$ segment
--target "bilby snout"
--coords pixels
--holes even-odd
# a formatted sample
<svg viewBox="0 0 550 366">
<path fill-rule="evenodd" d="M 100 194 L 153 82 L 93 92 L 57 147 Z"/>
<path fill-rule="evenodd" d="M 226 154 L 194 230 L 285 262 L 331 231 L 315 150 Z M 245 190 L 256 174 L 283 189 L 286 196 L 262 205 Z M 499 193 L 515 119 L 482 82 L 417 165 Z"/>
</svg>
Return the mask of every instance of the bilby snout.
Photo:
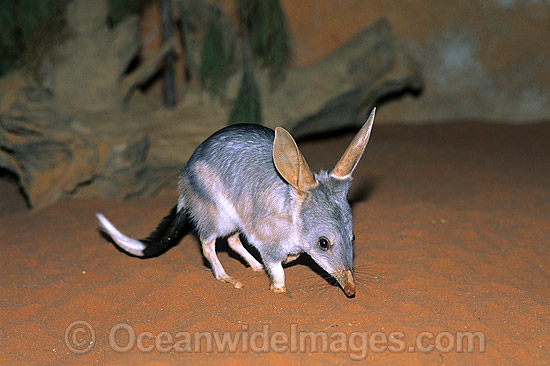
<svg viewBox="0 0 550 366">
<path fill-rule="evenodd" d="M 345 270 L 337 271 L 334 276 L 343 289 L 343 290 L 347 297 L 351 298 L 355 296 L 355 292 L 356 292 L 353 274 L 351 270 L 347 269 L 349 270 Z"/>
<path fill-rule="evenodd" d="M 355 287 L 353 275 L 350 269 L 345 272 L 346 278 L 346 282 L 343 288 L 345 293 L 347 297 L 354 297 L 355 295 Z"/>
</svg>

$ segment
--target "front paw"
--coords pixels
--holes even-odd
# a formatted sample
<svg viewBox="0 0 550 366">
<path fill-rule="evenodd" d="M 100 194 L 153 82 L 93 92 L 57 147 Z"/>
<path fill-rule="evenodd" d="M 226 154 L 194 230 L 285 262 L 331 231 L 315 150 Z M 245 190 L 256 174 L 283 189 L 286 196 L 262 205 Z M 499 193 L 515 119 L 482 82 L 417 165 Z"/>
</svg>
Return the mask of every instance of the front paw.
<svg viewBox="0 0 550 366">
<path fill-rule="evenodd" d="M 262 264 L 258 263 L 250 266 L 251 267 L 253 271 L 258 272 L 263 272 L 264 270 L 264 266 Z"/>
<path fill-rule="evenodd" d="M 281 263 L 283 264 L 287 264 L 292 262 L 296 260 L 300 255 L 301 254 L 298 254 L 294 255 L 288 255 L 286 259 Z"/>
<path fill-rule="evenodd" d="M 275 293 L 288 293 L 286 286 L 278 287 L 276 287 L 272 284 L 270 284 L 270 290 Z"/>
</svg>

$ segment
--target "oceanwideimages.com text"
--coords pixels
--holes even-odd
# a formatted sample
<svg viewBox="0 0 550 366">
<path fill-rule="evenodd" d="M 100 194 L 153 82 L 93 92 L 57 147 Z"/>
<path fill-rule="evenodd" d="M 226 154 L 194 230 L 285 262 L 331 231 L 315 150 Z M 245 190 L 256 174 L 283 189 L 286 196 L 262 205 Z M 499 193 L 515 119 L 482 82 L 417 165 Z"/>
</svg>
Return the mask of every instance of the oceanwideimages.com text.
<svg viewBox="0 0 550 366">
<path fill-rule="evenodd" d="M 436 351 L 440 353 L 485 353 L 486 344 L 485 335 L 481 332 L 460 331 L 456 332 L 445 331 L 436 333 L 426 331 L 417 333 L 411 338 L 401 331 L 386 332 L 380 331 L 313 331 L 300 329 L 298 324 L 292 323 L 288 329 L 273 331 L 269 325 L 263 325 L 259 330 L 251 330 L 248 325 L 243 325 L 236 331 L 189 332 L 185 331 L 173 332 L 163 331 L 155 333 L 147 331 L 137 332 L 130 324 L 120 323 L 111 327 L 109 333 L 105 335 L 112 350 L 123 354 L 135 350 L 145 353 L 155 352 L 200 353 L 226 352 L 231 353 L 266 353 L 270 352 L 281 353 L 347 353 L 352 360 L 364 360 L 370 352 L 379 353 L 385 352 L 400 353 L 407 352 L 411 353 L 416 352 L 428 353 Z M 68 326 L 65 332 L 65 344 L 71 352 L 81 354 L 90 351 L 97 342 L 97 335 L 94 328 L 86 321 L 75 321 Z"/>
</svg>

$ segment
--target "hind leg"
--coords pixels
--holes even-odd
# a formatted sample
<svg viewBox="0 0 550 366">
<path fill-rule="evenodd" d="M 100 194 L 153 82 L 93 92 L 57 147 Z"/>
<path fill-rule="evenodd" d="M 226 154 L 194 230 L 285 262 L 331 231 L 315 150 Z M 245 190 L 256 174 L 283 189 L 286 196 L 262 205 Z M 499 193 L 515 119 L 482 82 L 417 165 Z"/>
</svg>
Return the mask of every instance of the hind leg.
<svg viewBox="0 0 550 366">
<path fill-rule="evenodd" d="M 263 271 L 263 265 L 256 260 L 244 247 L 241 242 L 239 238 L 239 233 L 237 232 L 227 238 L 228 243 L 231 248 L 243 258 L 254 271 Z"/>
<path fill-rule="evenodd" d="M 215 239 L 207 241 L 202 238 L 201 239 L 203 253 L 205 257 L 211 265 L 212 270 L 215 278 L 221 281 L 230 283 L 236 287 L 234 288 L 242 288 L 242 283 L 239 281 L 234 279 L 227 275 L 218 258 L 215 251 Z"/>
</svg>

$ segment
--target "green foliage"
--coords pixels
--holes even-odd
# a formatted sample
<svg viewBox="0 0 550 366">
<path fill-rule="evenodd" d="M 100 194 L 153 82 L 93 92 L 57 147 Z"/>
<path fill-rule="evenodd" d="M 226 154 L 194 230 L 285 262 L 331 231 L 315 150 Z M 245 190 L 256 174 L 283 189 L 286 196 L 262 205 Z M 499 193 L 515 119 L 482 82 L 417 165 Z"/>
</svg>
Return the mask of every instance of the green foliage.
<svg viewBox="0 0 550 366">
<path fill-rule="evenodd" d="M 113 26 L 117 24 L 123 19 L 129 15 L 137 14 L 141 14 L 147 5 L 151 4 L 154 0 L 108 0 L 109 10 L 109 23 Z"/>
<path fill-rule="evenodd" d="M 199 79 L 201 87 L 210 91 L 212 96 L 217 95 L 225 90 L 229 70 L 234 60 L 234 45 L 224 45 L 224 40 L 222 30 L 219 26 L 219 22 L 216 16 L 210 22 L 203 44 L 199 74 Z"/>
<path fill-rule="evenodd" d="M 40 79 L 39 68 L 42 59 L 58 44 L 68 36 L 68 31 L 66 27 L 65 12 L 67 5 L 72 0 L 0 0 L 0 77 L 13 69 L 24 67 L 38 80 Z M 145 6 L 155 0 L 109 0 L 110 13 L 109 17 L 111 24 L 115 24 L 128 15 L 140 13 Z"/>
<path fill-rule="evenodd" d="M 232 107 L 228 123 L 230 125 L 240 123 L 253 123 L 262 124 L 263 120 L 259 91 L 253 78 L 254 77 L 248 78 L 244 72 L 238 95 Z"/>
<path fill-rule="evenodd" d="M 0 76 L 17 67 L 26 66 L 33 73 L 35 77 L 39 78 L 38 71 L 39 65 L 43 57 L 58 43 L 66 36 L 64 12 L 69 0 L 14 0 L 0 2 Z"/>
<path fill-rule="evenodd" d="M 18 50 L 18 44 L 15 38 L 15 20 L 12 14 L 11 3 L 7 2 L 2 2 L 0 5 L 0 75 L 7 73 L 12 68 L 13 68 L 17 58 Z"/>
<path fill-rule="evenodd" d="M 249 15 L 248 17 L 249 21 L 247 25 L 250 32 L 250 43 L 252 51 L 263 64 L 271 69 L 271 75 L 273 79 L 283 77 L 285 70 L 288 65 L 290 58 L 290 45 L 289 34 L 286 23 L 286 18 L 278 0 L 241 0 L 242 4 L 240 4 L 248 7 Z"/>
<path fill-rule="evenodd" d="M 228 123 L 263 123 L 260 93 L 255 81 L 252 69 L 252 59 L 256 58 L 264 65 L 270 68 L 272 81 L 282 78 L 290 60 L 290 43 L 285 16 L 278 0 L 238 0 L 241 10 L 241 24 L 243 28 L 243 66 L 245 70 L 237 97 L 233 104 Z M 233 61 L 233 53 L 227 50 L 233 50 L 233 45 L 224 45 L 223 30 L 219 26 L 220 22 L 213 19 L 210 23 L 203 45 L 200 70 L 200 83 L 201 87 L 210 91 L 212 95 L 219 94 L 225 87 L 229 73 L 229 68 Z M 249 53 L 250 48 L 254 57 Z"/>
</svg>

